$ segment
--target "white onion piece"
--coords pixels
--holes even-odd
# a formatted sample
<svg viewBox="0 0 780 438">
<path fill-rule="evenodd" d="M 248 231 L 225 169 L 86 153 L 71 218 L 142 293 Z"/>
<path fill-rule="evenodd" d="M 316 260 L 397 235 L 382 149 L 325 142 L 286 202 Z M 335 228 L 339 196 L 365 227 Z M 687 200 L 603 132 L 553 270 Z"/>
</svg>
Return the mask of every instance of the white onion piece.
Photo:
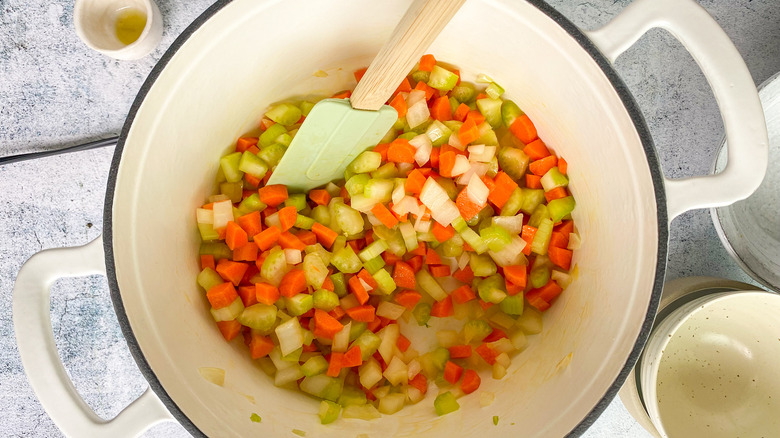
<svg viewBox="0 0 780 438">
<path fill-rule="evenodd" d="M 397 166 L 400 175 L 401 174 L 405 174 L 411 171 L 414 167 L 415 166 L 411 163 L 398 163 Z"/>
<path fill-rule="evenodd" d="M 575 250 L 580 249 L 581 245 L 581 238 L 579 234 L 575 233 L 570 233 L 569 236 L 569 242 L 567 246 L 567 249 L 571 250 Z"/>
<path fill-rule="evenodd" d="M 413 90 L 409 92 L 406 98 L 407 107 L 410 107 L 417 103 L 421 101 L 425 101 L 425 92 L 422 90 Z"/>
<path fill-rule="evenodd" d="M 523 220 L 523 214 L 519 214 L 515 216 L 493 216 L 492 221 L 493 225 L 498 225 L 505 229 L 511 234 L 519 234 L 522 232 Z"/>
<path fill-rule="evenodd" d="M 573 279 L 569 273 L 557 270 L 556 268 L 551 271 L 551 279 L 557 282 L 561 288 L 565 289 L 572 283 Z"/>
<path fill-rule="evenodd" d="M 409 107 L 407 111 L 406 118 L 410 128 L 414 129 L 422 124 L 427 121 L 430 115 L 429 109 L 424 99 Z"/>
<path fill-rule="evenodd" d="M 483 162 L 487 163 L 491 161 L 495 157 L 496 151 L 496 146 L 484 146 L 483 144 L 483 148 L 481 152 L 472 152 L 470 146 L 469 149 L 470 154 L 468 159 L 471 161 Z"/>
<path fill-rule="evenodd" d="M 369 223 L 373 226 L 383 225 L 383 224 L 376 216 L 369 212 L 370 213 L 366 213 L 366 217 L 367 217 Z"/>
<path fill-rule="evenodd" d="M 432 143 L 430 138 L 426 134 L 421 134 L 409 140 L 409 143 L 416 148 L 415 161 L 420 167 L 429 161 L 432 149 Z"/>
<path fill-rule="evenodd" d="M 403 314 L 406 309 L 405 307 L 388 301 L 381 301 L 377 307 L 376 311 L 376 315 L 392 320 L 396 320 L 400 318 Z"/>
<path fill-rule="evenodd" d="M 475 145 L 468 146 L 468 150 L 469 154 L 481 154 L 483 153 L 485 149 L 485 145 L 483 144 L 479 144 Z"/>
<path fill-rule="evenodd" d="M 397 184 L 392 193 L 391 197 L 393 204 L 395 204 L 399 202 L 406 196 L 404 186 L 403 184 Z"/>
<path fill-rule="evenodd" d="M 392 209 L 396 214 L 401 215 L 405 214 L 410 213 L 416 214 L 419 210 L 419 205 L 417 201 L 414 197 L 410 196 L 405 196 L 397 202 L 394 202 Z"/>
<path fill-rule="evenodd" d="M 292 249 L 288 248 L 289 249 L 284 249 L 284 253 L 287 264 L 294 265 L 298 264 L 302 262 L 302 257 L 301 250 Z"/>
<path fill-rule="evenodd" d="M 209 203 L 213 203 L 221 201 L 229 200 L 231 198 L 227 195 L 223 194 L 215 194 L 217 195 L 213 195 L 209 196 L 208 201 Z"/>
<path fill-rule="evenodd" d="M 458 154 L 456 156 L 454 164 L 451 173 L 452 177 L 454 177 L 463 174 L 471 168 L 469 161 L 465 156 Z"/>
<path fill-rule="evenodd" d="M 278 228 L 281 228 L 281 224 L 278 212 L 276 212 L 266 217 L 265 222 L 266 226 L 269 227 L 274 226 Z"/>
<path fill-rule="evenodd" d="M 331 350 L 335 352 L 344 352 L 347 350 L 349 342 L 349 336 L 351 328 L 351 322 L 343 326 L 342 330 L 335 334 L 332 345 Z"/>
<path fill-rule="evenodd" d="M 458 209 L 456 204 L 448 198 L 444 204 L 435 209 L 431 209 L 431 214 L 434 220 L 435 220 L 445 227 L 451 224 L 456 218 L 460 216 L 460 212 Z"/>
<path fill-rule="evenodd" d="M 461 185 L 467 185 L 470 180 L 472 175 L 483 176 L 486 174 L 489 169 L 489 163 L 472 162 L 469 170 L 458 178 L 457 183 Z"/>
<path fill-rule="evenodd" d="M 206 209 L 200 208 L 196 208 L 196 219 L 198 224 L 213 224 L 214 220 L 214 214 L 213 210 Z"/>
<path fill-rule="evenodd" d="M 213 203 L 213 229 L 220 229 L 226 227 L 227 223 L 234 220 L 233 211 L 233 206 L 230 200 L 226 200 Z"/>
<path fill-rule="evenodd" d="M 480 206 L 482 206 L 486 204 L 489 193 L 489 189 L 479 177 L 475 174 L 473 174 L 470 179 L 466 188 L 468 197 L 471 201 Z"/>
<path fill-rule="evenodd" d="M 451 146 L 457 149 L 462 151 L 465 150 L 465 145 L 464 145 L 460 142 L 459 137 L 457 132 L 453 132 L 450 136 L 448 143 Z"/>
<path fill-rule="evenodd" d="M 464 251 L 458 258 L 458 268 L 462 270 L 463 269 L 468 265 L 470 261 L 470 257 L 468 253 Z"/>
<path fill-rule="evenodd" d="M 521 252 L 528 243 L 517 235 L 513 235 L 510 243 L 506 245 L 499 251 L 488 251 L 488 253 L 498 266 L 504 267 L 505 266 L 522 265 L 527 264 L 527 260 Z"/>
<path fill-rule="evenodd" d="M 447 193 L 433 178 L 429 177 L 424 184 L 419 198 L 422 203 L 432 211 L 442 205 L 449 200 Z"/>
<path fill-rule="evenodd" d="M 414 230 L 418 232 L 419 233 L 426 233 L 430 231 L 432 225 L 430 221 L 424 220 L 417 220 L 414 226 Z"/>
</svg>

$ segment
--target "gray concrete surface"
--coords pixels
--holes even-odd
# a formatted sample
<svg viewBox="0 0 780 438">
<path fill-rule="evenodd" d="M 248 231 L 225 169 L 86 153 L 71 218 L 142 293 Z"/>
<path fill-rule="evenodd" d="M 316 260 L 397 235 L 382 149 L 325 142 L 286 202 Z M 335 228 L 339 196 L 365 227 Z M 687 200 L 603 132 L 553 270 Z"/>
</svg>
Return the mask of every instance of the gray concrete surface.
<svg viewBox="0 0 780 438">
<path fill-rule="evenodd" d="M 115 61 L 87 49 L 73 33 L 72 3 L 37 0 L 0 0 L 0 156 L 55 148 L 117 134 L 135 94 L 151 68 L 175 37 L 211 3 L 207 0 L 174 1 L 157 0 L 165 20 L 165 34 L 159 49 L 140 61 Z M 0 167 L 0 436 L 49 437 L 61 435 L 42 408 L 28 384 L 19 360 L 11 313 L 11 291 L 16 274 L 24 261 L 40 249 L 84 244 L 101 234 L 103 198 L 112 150 L 107 148 Z M 715 99 L 691 56 L 667 33 L 654 29 L 617 61 L 615 66 L 643 110 L 667 175 L 676 177 L 706 174 L 723 134 Z M 58 280 L 52 292 L 52 321 L 59 353 L 80 394 L 101 417 L 111 418 L 147 386 L 129 353 L 114 314 L 104 277 Z M 734 40 L 757 85 L 780 69 L 780 3 L 773 0 L 700 0 L 703 5 Z M 667 279 L 693 275 L 709 275 L 751 282 L 722 249 L 707 211 L 692 211 L 675 220 L 671 228 Z M 584 30 L 602 26 L 631 2 L 624 0 L 554 0 L 550 3 Z M 616 399 L 584 436 L 589 437 L 648 437 Z M 150 429 L 145 437 L 186 436 L 186 432 L 173 422 Z"/>
</svg>

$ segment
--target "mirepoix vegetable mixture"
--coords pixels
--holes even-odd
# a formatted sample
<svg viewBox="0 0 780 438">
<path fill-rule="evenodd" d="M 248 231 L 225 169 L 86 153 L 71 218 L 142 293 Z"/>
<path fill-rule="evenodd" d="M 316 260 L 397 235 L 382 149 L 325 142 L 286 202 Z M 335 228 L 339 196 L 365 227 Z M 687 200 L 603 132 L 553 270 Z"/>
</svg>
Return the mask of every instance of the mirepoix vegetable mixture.
<svg viewBox="0 0 780 438">
<path fill-rule="evenodd" d="M 295 387 L 321 400 L 321 423 L 331 423 L 339 417 L 370 419 L 400 411 L 404 405 L 418 403 L 432 390 L 432 408 L 439 416 L 459 409 L 458 398 L 478 390 L 482 378 L 503 379 L 514 355 L 526 348 L 526 336 L 541 332 L 541 316 L 572 281 L 571 262 L 579 241 L 570 215 L 576 204 L 568 189 L 567 164 L 539 139 L 534 124 L 513 101 L 502 98 L 504 88 L 481 74 L 476 85 L 460 81 L 459 71 L 426 54 L 389 101 L 400 117 L 379 145 L 360 154 L 348 167 L 343 179 L 306 193 L 290 193 L 284 185 L 264 185 L 314 103 L 280 103 L 267 110 L 256 136 L 239 137 L 234 150 L 220 159 L 218 192 L 196 211 L 201 236 L 199 285 L 204 289 L 215 322 L 227 342 L 241 335 L 250 354 L 279 386 Z M 422 352 L 404 333 L 409 326 L 425 326 L 440 318 L 455 318 L 463 328 L 436 331 L 437 348 Z M 350 97 L 346 90 L 335 97 Z M 490 404 L 491 393 L 481 398 Z M 354 73 L 358 81 L 365 70 Z"/>
</svg>

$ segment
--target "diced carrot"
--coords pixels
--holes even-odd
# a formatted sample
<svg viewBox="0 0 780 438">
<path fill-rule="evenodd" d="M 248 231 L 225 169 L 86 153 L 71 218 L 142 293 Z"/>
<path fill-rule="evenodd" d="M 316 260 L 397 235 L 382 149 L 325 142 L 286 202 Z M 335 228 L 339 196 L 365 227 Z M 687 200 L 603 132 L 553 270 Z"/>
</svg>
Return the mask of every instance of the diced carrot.
<svg viewBox="0 0 780 438">
<path fill-rule="evenodd" d="M 420 293 L 416 291 L 412 290 L 405 290 L 395 294 L 394 299 L 397 303 L 409 309 L 413 309 L 422 297 Z"/>
<path fill-rule="evenodd" d="M 371 274 L 364 268 L 365 269 L 362 269 L 358 272 L 357 277 L 361 279 L 368 285 L 373 289 L 374 289 L 378 288 L 378 284 Z"/>
<path fill-rule="evenodd" d="M 429 87 L 425 82 L 421 81 L 415 85 L 414 89 L 424 91 L 426 100 L 430 100 L 437 92 L 436 88 Z"/>
<path fill-rule="evenodd" d="M 342 368 L 343 360 L 344 353 L 338 352 L 332 352 L 329 361 L 329 365 L 327 370 L 326 375 L 330 377 L 338 377 L 340 373 Z"/>
<path fill-rule="evenodd" d="M 541 177 L 530 173 L 526 173 L 525 176 L 526 183 L 526 187 L 532 189 L 540 189 L 544 187 L 541 184 Z"/>
<path fill-rule="evenodd" d="M 538 294 L 530 296 L 526 295 L 526 299 L 530 305 L 534 307 L 538 310 L 543 312 L 549 309 L 550 305 L 549 303 L 540 298 Z"/>
<path fill-rule="evenodd" d="M 248 267 L 241 280 L 240 285 L 252 285 L 255 284 L 251 281 L 254 276 L 260 272 L 260 270 L 255 263 L 247 263 Z"/>
<path fill-rule="evenodd" d="M 246 244 L 233 250 L 233 261 L 256 261 L 258 256 L 258 249 L 257 245 L 253 242 L 247 242 Z"/>
<path fill-rule="evenodd" d="M 352 240 L 347 242 L 348 245 L 357 253 L 361 250 L 362 250 L 365 245 L 365 239 L 355 239 L 357 240 Z"/>
<path fill-rule="evenodd" d="M 354 345 L 344 354 L 343 358 L 342 367 L 345 368 L 359 366 L 363 363 L 361 350 L 359 345 Z"/>
<path fill-rule="evenodd" d="M 409 380 L 408 384 L 418 390 L 423 394 L 427 393 L 428 386 L 427 379 L 423 373 L 418 373 L 413 379 Z"/>
<path fill-rule="evenodd" d="M 485 119 L 484 115 L 480 112 L 476 110 L 470 110 L 466 117 L 466 121 L 467 123 L 470 119 L 477 127 L 483 123 L 484 123 Z"/>
<path fill-rule="evenodd" d="M 338 233 L 327 227 L 317 222 L 312 225 L 312 232 L 316 235 L 319 242 L 324 248 L 330 249 L 338 236 Z"/>
<path fill-rule="evenodd" d="M 347 99 L 352 96 L 350 95 L 353 93 L 349 90 L 346 90 L 338 92 L 331 96 L 331 98 L 338 99 Z"/>
<path fill-rule="evenodd" d="M 481 383 L 481 379 L 475 371 L 471 369 L 467 369 L 463 375 L 463 379 L 461 383 L 461 389 L 465 394 L 469 394 L 477 390 Z"/>
<path fill-rule="evenodd" d="M 378 203 L 370 210 L 374 215 L 378 219 L 387 227 L 392 229 L 398 222 L 397 218 L 390 212 L 384 204 Z"/>
<path fill-rule="evenodd" d="M 422 256 L 415 256 L 406 261 L 415 272 L 419 272 L 424 262 L 424 257 Z"/>
<path fill-rule="evenodd" d="M 297 210 L 295 206 L 288 206 L 278 210 L 278 217 L 280 222 L 281 228 L 283 232 L 288 230 L 294 226 L 297 219 Z"/>
<path fill-rule="evenodd" d="M 401 261 L 395 262 L 395 267 L 393 273 L 393 279 L 397 287 L 408 289 L 415 289 L 416 285 L 415 273 L 412 268 L 408 263 Z"/>
<path fill-rule="evenodd" d="M 238 247 L 245 245 L 248 241 L 247 233 L 234 221 L 229 221 L 227 225 L 226 232 L 225 242 L 230 249 L 234 250 Z"/>
<path fill-rule="evenodd" d="M 229 342 L 237 336 L 241 332 L 242 324 L 235 320 L 230 320 L 226 321 L 218 321 L 217 325 L 221 333 L 225 340 Z"/>
<path fill-rule="evenodd" d="M 381 327 L 381 320 L 378 318 L 376 318 L 370 322 L 368 322 L 366 328 L 370 331 L 376 333 Z M 380 364 L 383 363 L 380 360 Z"/>
<path fill-rule="evenodd" d="M 303 244 L 307 246 L 309 245 L 313 245 L 317 243 L 317 238 L 315 234 L 309 230 L 301 229 L 295 235 Z"/>
<path fill-rule="evenodd" d="M 468 284 L 460 287 L 452 291 L 451 295 L 455 303 L 461 304 L 476 299 L 476 295 Z"/>
<path fill-rule="evenodd" d="M 452 274 L 454 278 L 464 283 L 470 284 L 473 280 L 474 276 L 473 272 L 470 266 L 466 265 L 463 269 L 459 269 Z"/>
<path fill-rule="evenodd" d="M 527 225 L 523 225 L 521 234 L 521 238 L 526 241 L 526 245 L 522 251 L 525 255 L 530 255 L 531 249 L 531 245 L 538 228 Z"/>
<path fill-rule="evenodd" d="M 405 191 L 412 194 L 420 194 L 424 185 L 426 181 L 426 178 L 419 169 L 413 169 L 408 175 L 404 187 Z"/>
<path fill-rule="evenodd" d="M 574 225 L 573 220 L 565 220 L 560 224 L 554 227 L 554 231 L 557 232 L 561 233 L 567 237 L 568 239 L 569 234 L 573 233 L 574 231 Z"/>
<path fill-rule="evenodd" d="M 348 201 L 350 198 L 348 191 L 347 192 L 346 187 L 341 187 L 340 189 L 339 196 L 343 198 L 345 200 L 343 201 Z"/>
<path fill-rule="evenodd" d="M 241 282 L 242 278 L 248 267 L 246 263 L 231 261 L 227 259 L 222 259 L 217 262 L 216 270 L 225 281 L 231 282 L 234 286 L 238 286 Z"/>
<path fill-rule="evenodd" d="M 236 147 L 236 152 L 244 152 L 252 146 L 257 145 L 259 139 L 256 137 L 242 137 L 237 140 Z"/>
<path fill-rule="evenodd" d="M 524 291 L 524 286 L 520 286 L 513 283 L 509 280 L 505 278 L 505 284 L 507 292 L 507 295 L 512 296 L 516 295 Z"/>
<path fill-rule="evenodd" d="M 213 204 L 215 203 L 211 202 L 213 203 L 208 203 L 203 205 L 201 208 L 208 210 L 213 210 Z"/>
<path fill-rule="evenodd" d="M 284 275 L 279 285 L 279 290 L 281 295 L 288 298 L 292 297 L 306 290 L 307 286 L 306 285 L 305 272 L 301 269 L 292 269 Z"/>
<path fill-rule="evenodd" d="M 459 381 L 463 373 L 463 368 L 453 362 L 448 360 L 445 364 L 443 372 L 443 376 L 445 380 L 454 385 Z"/>
<path fill-rule="evenodd" d="M 275 226 L 271 226 L 254 236 L 254 242 L 256 243 L 260 250 L 264 251 L 269 249 L 273 247 L 278 241 L 281 234 L 281 230 Z"/>
<path fill-rule="evenodd" d="M 437 240 L 441 243 L 447 241 L 455 235 L 455 230 L 450 224 L 446 227 L 442 226 L 439 222 L 434 221 L 432 228 L 432 232 Z"/>
<path fill-rule="evenodd" d="M 353 74 L 357 82 L 359 82 L 367 71 L 367 67 L 364 67 L 354 71 Z"/>
<path fill-rule="evenodd" d="M 478 302 L 482 310 L 486 310 L 490 308 L 495 305 L 495 304 L 483 301 L 482 299 L 479 299 Z"/>
<path fill-rule="evenodd" d="M 544 193 L 545 199 L 549 202 L 556 199 L 560 199 L 568 196 L 567 190 L 563 187 L 558 187 Z"/>
<path fill-rule="evenodd" d="M 474 350 L 486 362 L 491 365 L 495 364 L 496 358 L 500 353 L 496 350 L 490 347 L 485 343 L 483 343 Z"/>
<path fill-rule="evenodd" d="M 494 328 L 490 334 L 484 338 L 483 342 L 488 343 L 494 342 L 502 338 L 508 338 L 507 334 L 503 331 L 499 329 L 495 328 Z"/>
<path fill-rule="evenodd" d="M 471 345 L 465 344 L 467 345 L 454 345 L 448 348 L 450 354 L 450 358 L 456 359 L 459 358 L 466 358 L 471 357 L 472 353 L 472 349 Z"/>
<path fill-rule="evenodd" d="M 375 318 L 375 307 L 370 305 L 362 305 L 346 309 L 347 315 L 355 321 L 360 322 L 365 322 L 367 323 L 373 321 Z"/>
<path fill-rule="evenodd" d="M 565 248 L 550 246 L 548 249 L 548 255 L 552 263 L 558 266 L 567 271 L 571 268 L 571 263 L 573 252 Z"/>
<path fill-rule="evenodd" d="M 538 160 L 546 157 L 551 155 L 549 150 L 541 139 L 537 139 L 527 144 L 523 149 L 523 152 L 527 155 L 533 160 Z"/>
<path fill-rule="evenodd" d="M 434 168 L 438 169 L 439 165 L 439 162 L 440 148 L 436 147 L 432 147 L 431 154 L 429 160 L 430 163 L 432 168 Z"/>
<path fill-rule="evenodd" d="M 522 265 L 514 265 L 510 266 L 503 266 L 503 274 L 506 279 L 515 285 L 522 288 L 526 287 L 527 279 L 527 270 L 526 266 Z"/>
<path fill-rule="evenodd" d="M 251 335 L 251 339 L 249 347 L 250 353 L 252 359 L 258 359 L 267 356 L 275 346 L 273 340 L 268 336 L 264 336 L 258 333 L 253 332 Z"/>
<path fill-rule="evenodd" d="M 524 114 L 518 117 L 517 117 L 509 128 L 510 132 L 522 142 L 526 144 L 534 141 L 537 137 L 537 131 L 534 124 L 527 115 Z"/>
<path fill-rule="evenodd" d="M 315 189 L 310 191 L 308 195 L 312 202 L 316 203 L 318 205 L 328 205 L 331 198 L 331 196 L 326 190 L 322 189 Z"/>
<path fill-rule="evenodd" d="M 449 178 L 452 177 L 452 170 L 453 170 L 457 155 L 455 152 L 449 151 L 442 151 L 439 155 L 439 172 L 441 176 Z"/>
<path fill-rule="evenodd" d="M 407 114 L 408 108 L 406 101 L 402 94 L 396 94 L 394 98 L 390 101 L 389 105 L 396 109 L 399 118 L 403 118 Z"/>
<path fill-rule="evenodd" d="M 411 341 L 407 338 L 401 334 L 398 338 L 396 344 L 401 352 L 406 352 L 410 346 L 411 345 Z"/>
<path fill-rule="evenodd" d="M 209 268 L 213 270 L 215 269 L 215 261 L 214 256 L 210 254 L 205 254 L 207 255 L 202 255 L 200 256 L 201 264 L 201 269 Z"/>
<path fill-rule="evenodd" d="M 238 296 L 237 292 L 233 284 L 229 282 L 226 282 L 212 287 L 207 293 L 207 298 L 213 308 L 218 309 L 226 307 L 233 303 Z"/>
<path fill-rule="evenodd" d="M 320 309 L 315 309 L 313 318 L 314 324 L 313 334 L 318 337 L 333 339 L 336 333 L 342 330 L 343 326 L 338 320 L 326 312 Z"/>
<path fill-rule="evenodd" d="M 431 107 L 430 112 L 432 118 L 439 121 L 447 121 L 452 119 L 452 110 L 451 106 L 449 102 L 449 98 L 445 95 L 435 99 Z"/>
<path fill-rule="evenodd" d="M 280 293 L 277 287 L 267 283 L 261 282 L 255 284 L 255 290 L 256 298 L 257 302 L 267 305 L 274 305 L 280 297 Z"/>
<path fill-rule="evenodd" d="M 557 166 L 561 174 L 567 175 L 568 165 L 567 161 L 563 158 L 559 158 Z"/>
<path fill-rule="evenodd" d="M 472 119 L 468 119 L 468 115 L 467 119 L 459 129 L 458 133 L 458 137 L 461 144 L 465 146 L 474 141 L 478 139 L 480 135 L 479 130 L 477 126 Z"/>
<path fill-rule="evenodd" d="M 331 316 L 336 319 L 340 319 L 346 315 L 346 313 L 343 308 L 342 309 L 339 305 L 332 310 L 327 313 Z"/>
<path fill-rule="evenodd" d="M 476 216 L 485 206 L 477 204 L 468 196 L 467 190 L 465 187 L 458 195 L 456 199 L 456 205 L 461 215 L 465 220 L 469 220 Z"/>
<path fill-rule="evenodd" d="M 432 305 L 430 316 L 441 317 L 443 318 L 451 316 L 454 314 L 454 310 L 452 301 L 452 297 L 448 295 L 447 297 L 440 301 L 435 301 Z"/>
<path fill-rule="evenodd" d="M 526 297 L 537 297 L 548 303 L 558 296 L 563 290 L 558 284 L 555 280 L 549 280 L 548 283 L 541 287 L 540 288 L 532 289 L 526 294 Z"/>
<path fill-rule="evenodd" d="M 413 250 L 407 253 L 416 256 L 425 256 L 427 253 L 427 246 L 425 242 L 419 242 L 418 247 Z"/>
<path fill-rule="evenodd" d="M 276 213 L 277 213 L 277 208 L 273 207 L 269 207 L 265 209 L 261 212 L 263 219 L 264 220 L 265 220 L 270 216 Z"/>
<path fill-rule="evenodd" d="M 421 57 L 417 70 L 430 72 L 436 64 L 436 58 L 431 54 L 426 54 Z"/>
<path fill-rule="evenodd" d="M 470 109 L 467 104 L 461 103 L 460 103 L 458 107 L 456 109 L 452 117 L 454 119 L 461 122 L 464 122 L 467 116 L 470 111 Z"/>
<path fill-rule="evenodd" d="M 545 173 L 557 165 L 557 157 L 554 155 L 549 155 L 543 158 L 531 161 L 529 165 L 529 171 L 534 174 L 540 176 L 544 176 Z"/>
<path fill-rule="evenodd" d="M 277 123 L 266 117 L 263 117 L 260 122 L 260 127 L 261 131 L 265 131 L 270 127 L 272 126 Z"/>
<path fill-rule="evenodd" d="M 509 176 L 505 172 L 501 171 L 494 177 L 494 187 L 490 190 L 488 198 L 497 208 L 502 208 L 509 199 L 512 193 L 519 185 Z"/>
<path fill-rule="evenodd" d="M 549 245 L 550 247 L 567 248 L 569 239 L 568 233 L 567 235 L 557 231 L 553 231 L 552 234 Z"/>
<path fill-rule="evenodd" d="M 429 267 L 430 272 L 433 277 L 438 277 L 438 278 L 450 276 L 451 272 L 450 271 L 450 267 L 445 265 L 434 265 Z"/>
<path fill-rule="evenodd" d="M 360 281 L 359 276 L 352 276 L 348 281 L 348 285 L 351 292 L 355 297 L 361 305 L 367 304 L 369 297 L 368 293 L 365 288 Z"/>
<path fill-rule="evenodd" d="M 301 251 L 305 249 L 307 245 L 300 240 L 297 236 L 293 234 L 288 231 L 285 231 L 280 234 L 278 241 L 280 245 L 284 249 L 296 249 Z"/>
<path fill-rule="evenodd" d="M 267 185 L 259 189 L 258 192 L 261 201 L 268 206 L 275 207 L 283 203 L 288 197 L 287 187 L 283 185 L 277 184 L 275 185 Z"/>
<path fill-rule="evenodd" d="M 251 174 L 245 173 L 244 175 L 244 179 L 248 184 L 248 185 L 253 187 L 256 190 L 246 190 L 246 185 L 242 195 L 242 199 L 244 199 L 252 194 L 256 192 L 256 191 L 262 184 L 262 179 L 255 177 Z"/>
<path fill-rule="evenodd" d="M 476 100 L 483 99 L 489 97 L 483 92 L 479 92 L 481 93 L 478 93 L 475 99 Z"/>
<path fill-rule="evenodd" d="M 402 261 L 402 258 L 388 251 L 384 251 L 381 255 L 386 265 L 395 265 L 398 261 Z"/>
<path fill-rule="evenodd" d="M 321 287 L 321 288 L 327 290 L 332 291 L 336 290 L 333 282 L 330 277 L 329 275 L 328 277 L 326 277 Z"/>
<path fill-rule="evenodd" d="M 414 158 L 416 153 L 416 148 L 410 144 L 408 140 L 404 139 L 395 139 L 390 144 L 387 154 L 387 162 L 404 163 L 413 163 L 415 162 Z"/>
<path fill-rule="evenodd" d="M 426 255 L 426 259 L 425 261 L 427 265 L 439 265 L 443 264 L 443 263 L 440 257 L 436 251 L 432 248 L 428 248 Z"/>
<path fill-rule="evenodd" d="M 262 222 L 261 215 L 259 211 L 255 211 L 239 217 L 236 220 L 236 221 L 240 227 L 244 230 L 249 238 L 254 238 L 254 236 L 262 231 Z"/>
<path fill-rule="evenodd" d="M 387 161 L 387 157 L 389 146 L 390 148 L 391 143 L 379 143 L 371 150 L 380 154 L 382 163 Z"/>
<path fill-rule="evenodd" d="M 396 94 L 400 92 L 408 92 L 412 90 L 410 82 L 409 83 L 408 77 L 404 77 L 404 78 L 397 88 L 394 92 L 394 94 Z"/>
</svg>

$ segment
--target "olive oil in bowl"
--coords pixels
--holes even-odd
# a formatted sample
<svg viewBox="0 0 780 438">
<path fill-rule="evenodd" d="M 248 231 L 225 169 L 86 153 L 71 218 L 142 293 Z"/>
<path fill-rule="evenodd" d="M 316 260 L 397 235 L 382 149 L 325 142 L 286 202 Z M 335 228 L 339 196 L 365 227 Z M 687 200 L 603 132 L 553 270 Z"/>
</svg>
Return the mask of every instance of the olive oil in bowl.
<svg viewBox="0 0 780 438">
<path fill-rule="evenodd" d="M 124 8 L 118 12 L 115 24 L 115 30 L 116 36 L 121 43 L 125 45 L 129 45 L 136 41 L 142 34 L 147 22 L 147 17 L 145 13 L 136 9 L 130 8 Z"/>
</svg>

